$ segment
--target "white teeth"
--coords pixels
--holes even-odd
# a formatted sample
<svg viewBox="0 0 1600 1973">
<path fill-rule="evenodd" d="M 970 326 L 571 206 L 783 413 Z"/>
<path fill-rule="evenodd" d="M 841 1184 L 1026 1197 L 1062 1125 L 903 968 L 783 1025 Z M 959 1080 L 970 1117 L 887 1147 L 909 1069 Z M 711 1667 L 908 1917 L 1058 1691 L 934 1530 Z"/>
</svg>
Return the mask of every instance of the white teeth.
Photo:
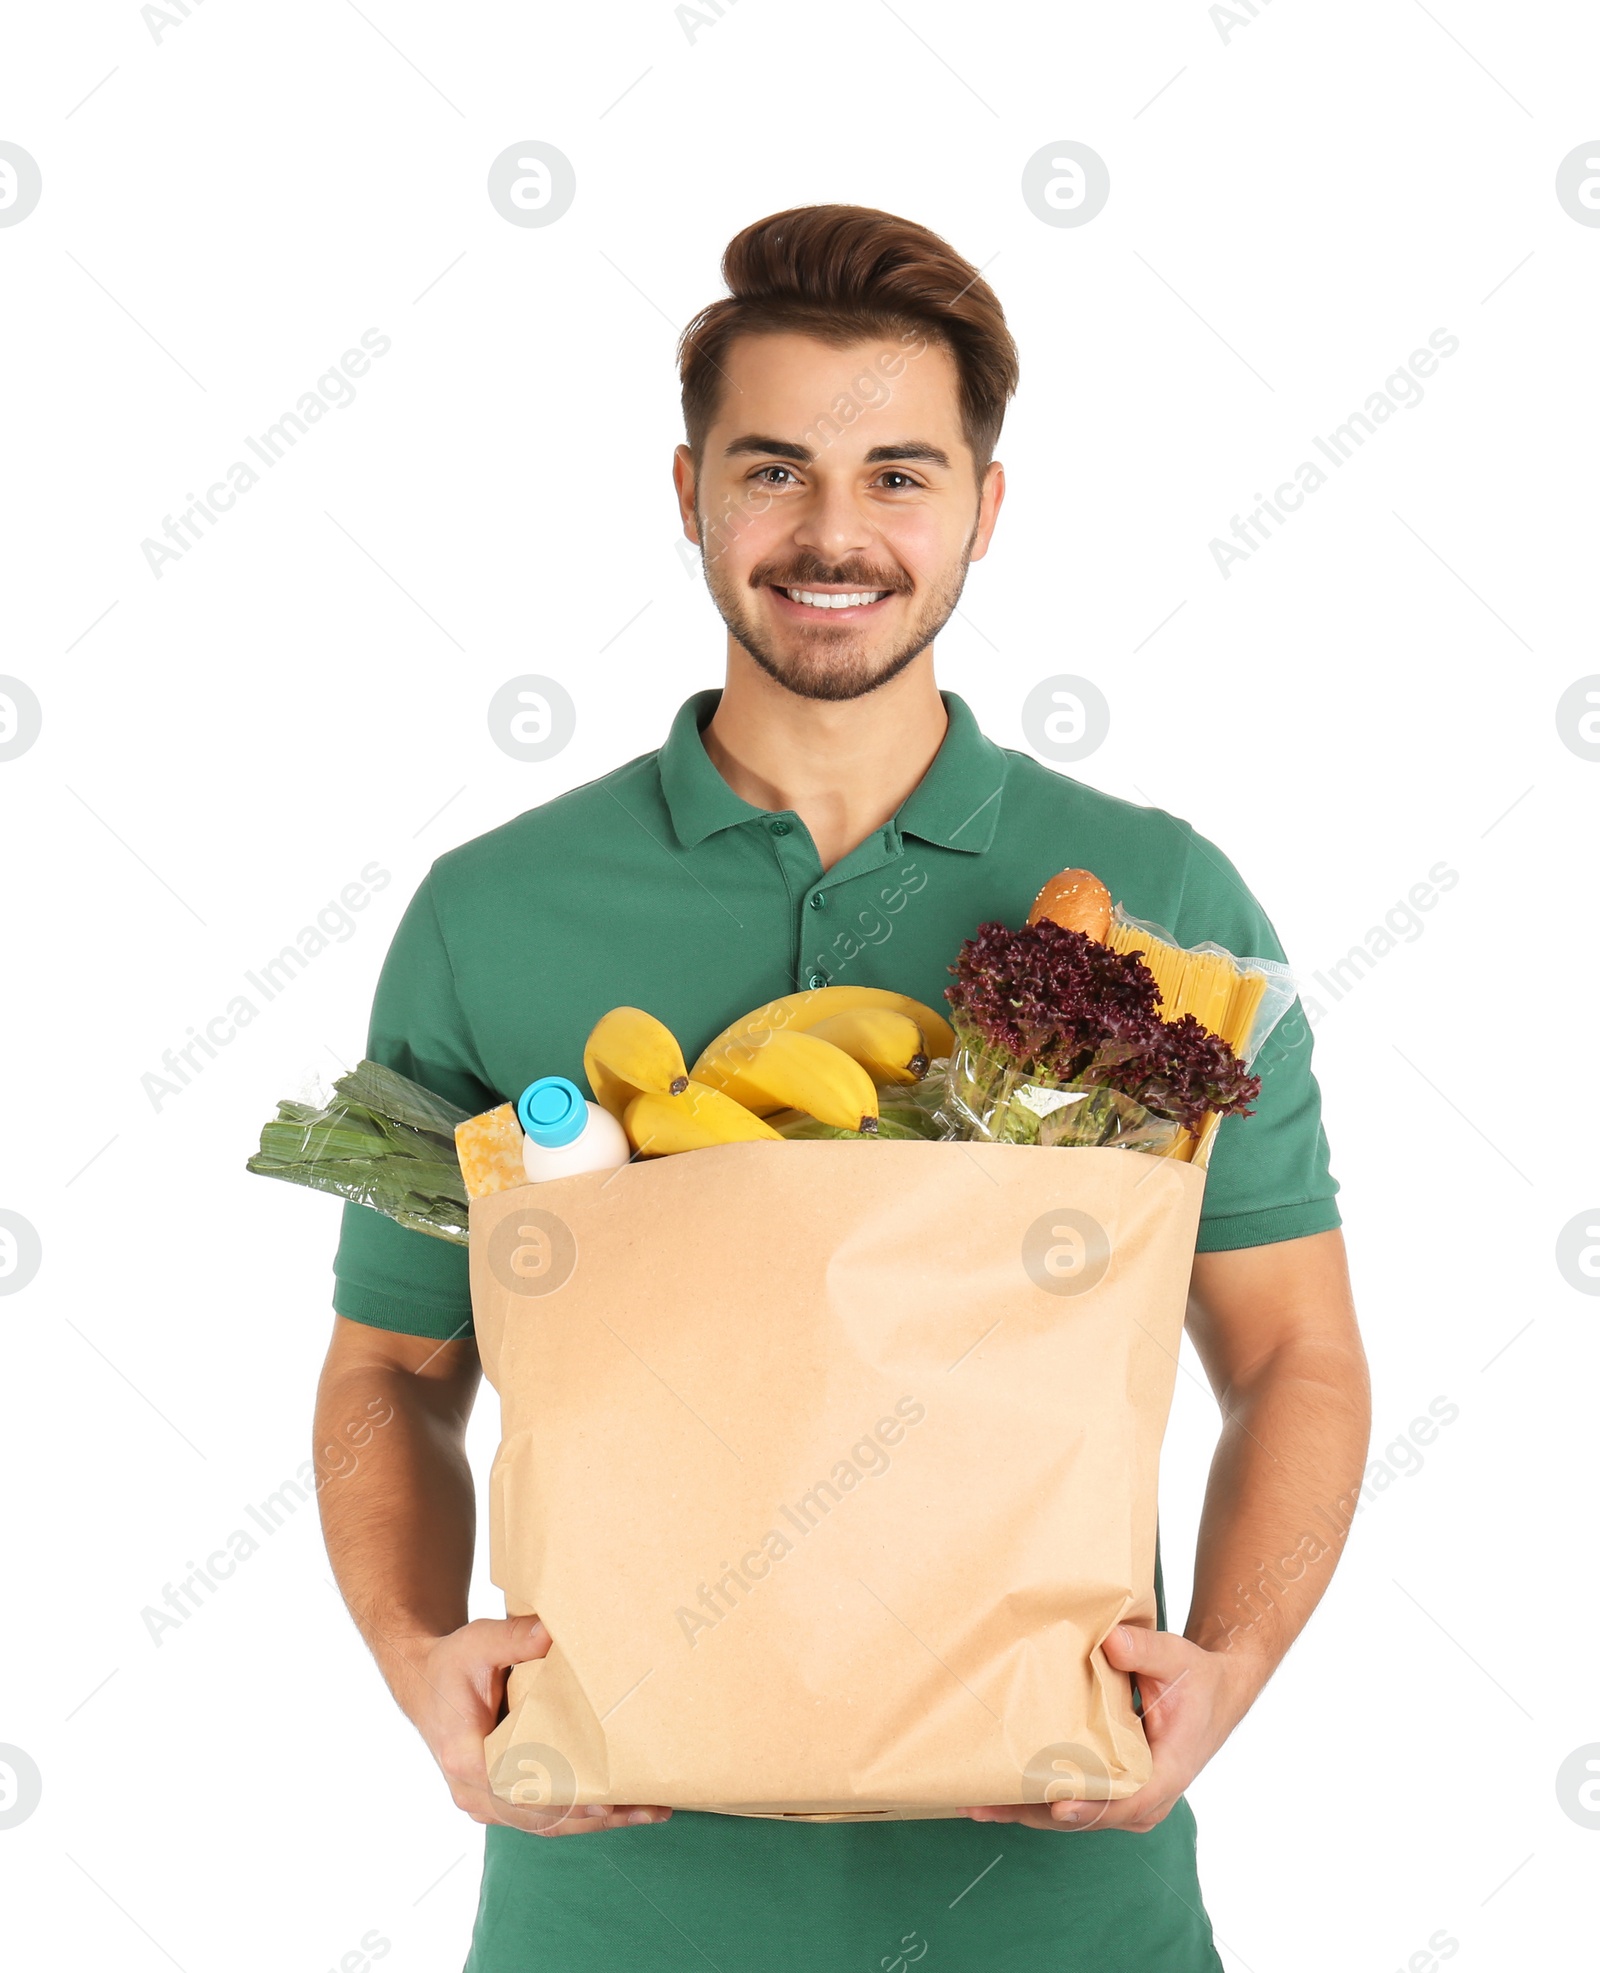
<svg viewBox="0 0 1600 1973">
<path fill-rule="evenodd" d="M 837 608 L 858 607 L 873 603 L 890 592 L 876 591 L 837 594 L 816 592 L 800 589 L 788 589 L 784 592 L 795 602 L 819 608 Z"/>
</svg>

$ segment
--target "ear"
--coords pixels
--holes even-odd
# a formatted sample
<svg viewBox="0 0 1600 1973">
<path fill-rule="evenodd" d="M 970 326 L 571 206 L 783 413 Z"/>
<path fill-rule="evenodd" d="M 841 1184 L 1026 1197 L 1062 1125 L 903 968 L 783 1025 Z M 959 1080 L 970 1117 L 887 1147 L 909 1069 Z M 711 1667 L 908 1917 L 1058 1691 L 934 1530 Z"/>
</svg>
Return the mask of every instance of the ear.
<svg viewBox="0 0 1600 1973">
<path fill-rule="evenodd" d="M 696 476 L 692 454 L 687 444 L 680 444 L 674 451 L 673 477 L 684 533 L 687 539 L 697 546 L 701 545 L 696 514 Z"/>
<path fill-rule="evenodd" d="M 1005 478 L 1003 464 L 992 460 L 982 476 L 977 524 L 969 560 L 981 559 L 985 555 L 996 524 L 1005 493 Z"/>
</svg>

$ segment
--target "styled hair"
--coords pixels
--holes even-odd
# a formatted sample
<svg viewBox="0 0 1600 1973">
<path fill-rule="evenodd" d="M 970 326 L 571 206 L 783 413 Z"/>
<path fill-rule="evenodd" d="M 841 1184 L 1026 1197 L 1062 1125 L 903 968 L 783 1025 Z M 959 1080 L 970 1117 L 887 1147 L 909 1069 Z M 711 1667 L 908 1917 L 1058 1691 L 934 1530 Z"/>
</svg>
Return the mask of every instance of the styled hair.
<svg viewBox="0 0 1600 1973">
<path fill-rule="evenodd" d="M 1018 354 L 999 302 L 977 270 L 936 233 L 905 218 L 860 206 L 829 204 L 793 208 L 752 223 L 729 241 L 720 264 L 729 295 L 704 307 L 683 330 L 677 348 L 686 436 L 697 470 L 726 379 L 723 358 L 735 336 L 797 331 L 839 348 L 876 336 L 905 338 L 915 333 L 947 348 L 958 371 L 962 428 L 979 476 L 994 457 L 1007 402 L 1018 386 Z"/>
</svg>

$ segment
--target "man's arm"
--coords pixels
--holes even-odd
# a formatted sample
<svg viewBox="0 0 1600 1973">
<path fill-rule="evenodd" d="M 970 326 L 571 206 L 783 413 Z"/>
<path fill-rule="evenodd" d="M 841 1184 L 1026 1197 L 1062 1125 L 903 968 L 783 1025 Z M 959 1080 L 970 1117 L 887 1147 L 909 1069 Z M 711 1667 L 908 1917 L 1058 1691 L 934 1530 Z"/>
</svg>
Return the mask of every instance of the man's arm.
<svg viewBox="0 0 1600 1973">
<path fill-rule="evenodd" d="M 337 1318 L 317 1395 L 314 1436 L 320 1510 L 327 1549 L 344 1599 L 399 1705 L 417 1728 L 444 1773 L 456 1804 L 481 1823 L 498 1823 L 540 1834 L 585 1833 L 667 1818 L 670 1810 L 633 1805 L 596 1810 L 555 1803 L 549 1810 L 514 1809 L 490 1791 L 482 1742 L 499 1719 L 509 1666 L 546 1655 L 551 1639 L 537 1616 L 467 1622 L 467 1600 L 475 1536 L 475 1496 L 465 1445 L 466 1427 L 482 1372 L 472 1339 L 441 1343 Z"/>
<path fill-rule="evenodd" d="M 1370 1427 L 1370 1393 L 1340 1232 L 1334 1230 L 1261 1247 L 1195 1256 L 1187 1325 L 1224 1415 L 1199 1528 L 1192 1606 L 1183 1636 L 1122 1625 L 1103 1647 L 1112 1666 L 1137 1676 L 1154 1766 L 1151 1781 L 1134 1795 L 1110 1804 L 1065 1800 L 1052 1805 L 969 1809 L 975 1820 L 1018 1821 L 1040 1829 L 1119 1828 L 1144 1831 L 1159 1823 L 1242 1718 L 1323 1595 L 1337 1561 L 1364 1465 Z"/>
<path fill-rule="evenodd" d="M 1187 1326 L 1221 1407 L 1224 1424 L 1212 1463 L 1198 1537 L 1193 1595 L 1184 1635 L 1208 1650 L 1229 1652 L 1254 1668 L 1252 1700 L 1322 1599 L 1338 1559 L 1364 1469 L 1370 1429 L 1370 1387 L 1350 1289 L 1342 1234 L 1336 1230 L 1278 1244 L 1195 1257 Z"/>
</svg>

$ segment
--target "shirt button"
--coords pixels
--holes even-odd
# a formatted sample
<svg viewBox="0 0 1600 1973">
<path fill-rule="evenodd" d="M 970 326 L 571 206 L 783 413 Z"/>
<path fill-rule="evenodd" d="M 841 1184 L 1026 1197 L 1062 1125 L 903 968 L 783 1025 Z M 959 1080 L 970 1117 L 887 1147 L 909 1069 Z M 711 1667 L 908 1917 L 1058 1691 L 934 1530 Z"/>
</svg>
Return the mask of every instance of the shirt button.
<svg viewBox="0 0 1600 1973">
<path fill-rule="evenodd" d="M 810 907 L 814 909 L 822 909 L 825 905 L 825 898 L 823 893 L 819 891 L 812 894 L 809 900 Z"/>
<path fill-rule="evenodd" d="M 807 984 L 812 989 L 819 989 L 825 987 L 828 983 L 828 975 L 819 971 L 810 974 Z"/>
<path fill-rule="evenodd" d="M 769 829 L 771 834 L 776 837 L 785 836 L 791 832 L 791 825 L 786 819 L 778 818 L 769 823 Z"/>
</svg>

